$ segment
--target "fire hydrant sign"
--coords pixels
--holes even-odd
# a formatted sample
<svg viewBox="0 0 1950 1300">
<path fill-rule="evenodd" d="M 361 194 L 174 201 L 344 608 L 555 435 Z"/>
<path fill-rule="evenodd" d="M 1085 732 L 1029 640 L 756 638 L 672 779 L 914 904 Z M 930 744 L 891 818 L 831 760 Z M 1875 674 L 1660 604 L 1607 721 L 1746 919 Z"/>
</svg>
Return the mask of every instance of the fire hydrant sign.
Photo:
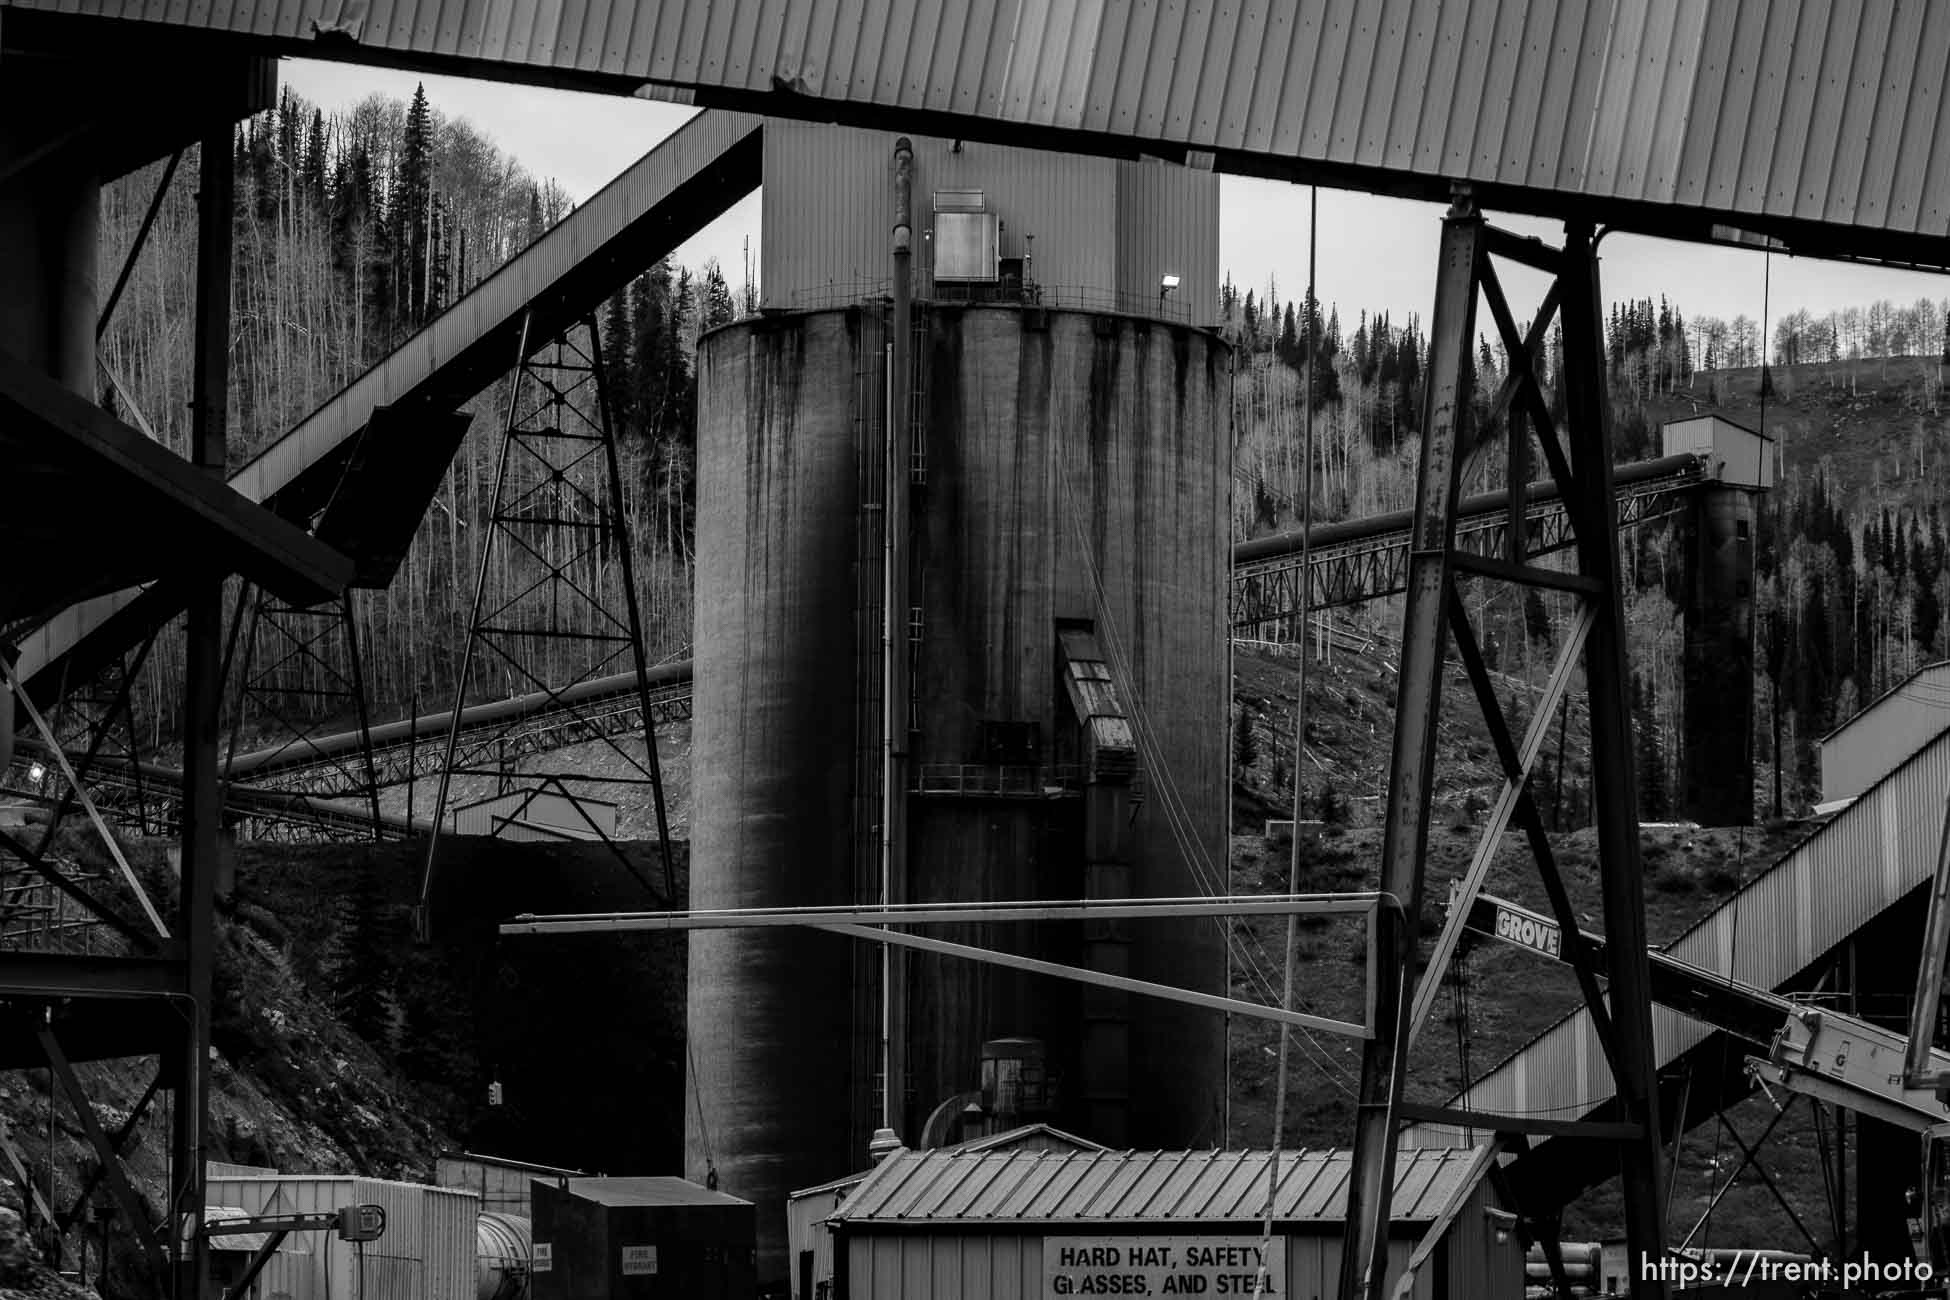
<svg viewBox="0 0 1950 1300">
<path fill-rule="evenodd" d="M 1267 1266 L 1263 1295 L 1285 1295 L 1285 1240 L 1276 1235 L 1264 1244 L 1258 1236 L 1132 1236 L 1045 1237 L 1043 1244 L 1044 1297 L 1115 1296 L 1252 1296 L 1262 1262 Z"/>
<path fill-rule="evenodd" d="M 624 1276 L 639 1275 L 655 1275 L 658 1271 L 657 1247 L 653 1245 L 624 1245 L 621 1249 L 621 1271 Z"/>
</svg>

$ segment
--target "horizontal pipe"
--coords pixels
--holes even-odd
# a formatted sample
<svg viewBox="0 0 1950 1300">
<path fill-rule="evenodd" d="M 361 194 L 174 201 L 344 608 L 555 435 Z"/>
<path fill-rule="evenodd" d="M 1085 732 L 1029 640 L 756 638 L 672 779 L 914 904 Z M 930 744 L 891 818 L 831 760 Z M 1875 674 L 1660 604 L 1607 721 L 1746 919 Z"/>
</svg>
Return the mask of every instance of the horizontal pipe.
<svg viewBox="0 0 1950 1300">
<path fill-rule="evenodd" d="M 499 927 L 502 935 L 601 933 L 796 926 L 812 924 L 895 925 L 1045 920 L 1091 920 L 1268 915 L 1365 915 L 1378 907 L 1383 895 L 1367 893 L 993 902 L 913 903 L 869 907 L 831 906 L 543 915 L 525 914 Z"/>
<path fill-rule="evenodd" d="M 1289 1011 L 1243 1000 L 1081 968 L 897 931 L 851 925 L 818 923 L 812 927 L 849 937 L 882 942 L 1159 999 L 1359 1039 L 1372 1038 L 1372 1032 L 1364 1025 Z"/>
</svg>

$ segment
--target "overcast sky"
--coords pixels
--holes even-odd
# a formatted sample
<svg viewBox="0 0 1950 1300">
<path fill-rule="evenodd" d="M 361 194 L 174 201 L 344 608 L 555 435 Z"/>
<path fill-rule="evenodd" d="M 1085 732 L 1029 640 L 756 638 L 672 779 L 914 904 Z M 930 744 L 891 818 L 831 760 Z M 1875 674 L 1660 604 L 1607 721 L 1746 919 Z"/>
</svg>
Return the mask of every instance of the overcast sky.
<svg viewBox="0 0 1950 1300">
<path fill-rule="evenodd" d="M 373 92 L 408 100 L 416 83 L 424 82 L 431 105 L 446 116 L 465 118 L 538 178 L 553 177 L 577 202 L 588 197 L 681 124 L 694 110 L 645 101 L 300 60 L 283 61 L 283 78 L 298 94 L 328 110 L 346 108 Z M 1350 315 L 1363 308 L 1427 315 L 1432 299 L 1441 207 L 1323 189 L 1319 195 L 1318 277 L 1320 298 Z M 1764 256 L 1754 252 L 1620 235 L 1603 242 L 1602 283 L 1607 299 L 1668 296 L 1690 317 L 1762 317 Z M 1221 179 L 1221 265 L 1243 289 L 1275 281 L 1282 299 L 1298 299 L 1306 281 L 1307 190 L 1285 183 L 1225 177 Z M 1950 298 L 1950 278 L 1776 255 L 1770 271 L 1772 316 L 1804 307 L 1817 314 L 1885 299 Z M 756 263 L 760 222 L 757 197 L 751 196 L 678 251 L 675 260 L 693 267 L 714 256 L 736 285 L 747 239 Z M 1502 218 L 1501 224 L 1550 238 L 1557 232 L 1545 223 Z M 1535 294 L 1511 285 L 1513 301 L 1534 300 Z"/>
</svg>

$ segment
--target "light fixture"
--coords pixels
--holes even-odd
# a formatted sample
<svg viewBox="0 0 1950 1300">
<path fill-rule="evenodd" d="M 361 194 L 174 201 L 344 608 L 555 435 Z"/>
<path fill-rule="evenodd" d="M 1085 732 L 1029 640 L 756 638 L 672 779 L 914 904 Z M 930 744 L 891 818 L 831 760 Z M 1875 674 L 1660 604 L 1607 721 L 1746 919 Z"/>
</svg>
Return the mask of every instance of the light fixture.
<svg viewBox="0 0 1950 1300">
<path fill-rule="evenodd" d="M 1161 297 L 1176 289 L 1180 283 L 1180 277 L 1174 274 L 1164 274 L 1161 279 Z"/>
<path fill-rule="evenodd" d="M 43 780 L 46 774 L 46 769 L 41 763 L 35 762 L 29 765 L 28 774 L 30 781 L 37 783 Z"/>
</svg>

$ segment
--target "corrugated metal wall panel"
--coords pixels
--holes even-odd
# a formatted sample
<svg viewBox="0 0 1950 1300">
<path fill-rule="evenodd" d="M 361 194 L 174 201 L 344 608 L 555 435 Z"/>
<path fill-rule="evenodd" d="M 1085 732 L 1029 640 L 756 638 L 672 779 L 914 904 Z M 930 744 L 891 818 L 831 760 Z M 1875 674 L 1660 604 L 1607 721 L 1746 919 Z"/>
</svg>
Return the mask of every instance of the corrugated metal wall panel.
<svg viewBox="0 0 1950 1300">
<path fill-rule="evenodd" d="M 1042 1238 L 1012 1233 L 871 1233 L 848 1237 L 849 1300 L 1034 1300 L 1043 1295 Z M 1330 1295 L 1338 1284 L 1340 1242 L 1330 1233 L 1296 1233 L 1285 1235 L 1286 1294 L 1300 1300 Z M 1501 1279 L 1490 1274 L 1495 1263 L 1485 1256 L 1481 1275 L 1491 1284 L 1484 1290 L 1453 1283 L 1445 1294 L 1437 1291 L 1434 1265 L 1423 1269 L 1409 1294 L 1416 1300 L 1512 1300 L 1521 1295 L 1522 1273 L 1520 1261 Z M 1400 1238 L 1389 1245 L 1391 1274 L 1397 1276 L 1406 1265 L 1416 1243 Z M 1051 1232 L 1063 1232 L 1068 1225 L 1052 1224 Z M 1483 1219 L 1466 1213 L 1457 1222 Z"/>
<path fill-rule="evenodd" d="M 915 136 L 913 195 L 917 271 L 926 292 L 934 191 L 979 188 L 1002 221 L 1001 256 L 1011 258 L 1033 253 L 1031 272 L 1049 305 L 1107 309 L 1207 323 L 1217 319 L 1218 277 L 1218 186 L 1212 173 L 1154 161 L 1122 162 L 965 142 L 958 153 L 949 140 Z M 774 121 L 766 134 L 761 286 L 766 306 L 782 308 L 832 305 L 886 292 L 891 273 L 892 151 L 896 134 Z M 1160 309 L 1159 276 L 1167 272 L 1181 276 L 1181 285 Z"/>
<path fill-rule="evenodd" d="M 305 1233 L 297 1251 L 282 1252 L 268 1265 L 258 1286 L 261 1294 L 289 1293 L 293 1300 L 472 1300 L 475 1293 L 475 1226 L 480 1198 L 469 1192 L 337 1175 L 288 1175 L 270 1178 L 211 1178 L 209 1203 L 239 1206 L 252 1214 L 329 1212 L 354 1203 L 383 1205 L 387 1218 L 386 1234 L 362 1249 L 324 1232 Z"/>
<path fill-rule="evenodd" d="M 811 116 L 827 101 L 891 112 L 931 107 L 1002 123 L 1110 133 L 1161 146 L 1250 151 L 1264 164 L 1334 162 L 1415 175 L 1438 197 L 1451 179 L 1526 186 L 1580 198 L 1697 203 L 1722 222 L 1738 215 L 1837 222 L 1855 192 L 1854 220 L 1867 230 L 1950 235 L 1950 207 L 1931 180 L 1950 168 L 1950 130 L 1943 119 L 1943 7 L 1834 0 L 1617 0 L 1596 4 L 1535 0 L 1300 0 L 942 0 L 923 9 L 882 0 L 392 0 L 361 12 L 343 0 L 244 0 L 217 6 L 174 0 L 0 0 L 13 5 L 309 42 L 320 19 L 387 56 L 439 57 L 589 76 L 601 90 L 648 79 L 693 88 L 792 98 Z M 1873 77 L 1851 76 L 1847 92 L 1829 74 L 1854 50 L 1874 61 Z M 1867 81 L 1878 86 L 1867 119 L 1853 118 Z M 1830 160 L 1859 157 L 1859 180 Z"/>
</svg>

